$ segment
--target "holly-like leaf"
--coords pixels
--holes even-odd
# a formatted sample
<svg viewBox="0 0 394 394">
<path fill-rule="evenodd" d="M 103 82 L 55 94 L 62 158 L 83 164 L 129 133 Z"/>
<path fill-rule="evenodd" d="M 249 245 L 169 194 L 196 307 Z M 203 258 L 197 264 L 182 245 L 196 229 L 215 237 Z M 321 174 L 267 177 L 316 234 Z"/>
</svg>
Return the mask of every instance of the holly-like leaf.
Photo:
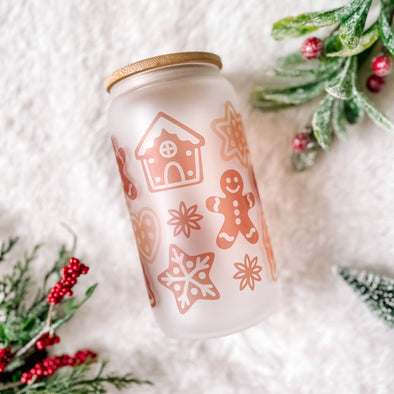
<svg viewBox="0 0 394 394">
<path fill-rule="evenodd" d="M 299 51 L 283 57 L 278 58 L 276 63 L 280 66 L 285 66 L 294 65 L 305 64 L 307 63 L 307 59 L 306 59 L 302 56 L 300 51 Z"/>
<path fill-rule="evenodd" d="M 328 78 L 340 68 L 343 64 L 343 59 L 336 58 L 334 59 L 326 59 L 323 61 L 317 61 L 316 63 L 312 61 L 308 61 L 308 68 L 303 65 L 299 67 L 294 65 L 285 67 L 274 67 L 270 70 L 274 75 L 290 78 L 307 78 L 313 77 L 315 80 Z"/>
<path fill-rule="evenodd" d="M 342 100 L 336 100 L 333 104 L 332 111 L 332 128 L 337 137 L 341 139 L 347 139 L 346 123 L 344 109 L 344 101 Z"/>
<path fill-rule="evenodd" d="M 384 45 L 393 57 L 394 55 L 394 34 L 391 28 L 388 18 L 389 13 L 391 8 L 382 2 L 381 10 L 379 15 L 378 22 L 379 32 L 382 39 Z"/>
<path fill-rule="evenodd" d="M 341 22 L 341 25 L 339 31 L 339 35 L 340 39 L 345 47 L 352 49 L 356 48 L 359 44 L 360 38 L 363 32 L 370 6 L 371 6 L 372 0 L 364 0 L 358 9 Z"/>
<path fill-rule="evenodd" d="M 310 100 L 324 91 L 326 82 L 324 79 L 323 81 L 313 82 L 298 86 L 287 88 L 271 89 L 259 88 L 255 90 L 252 94 L 253 99 L 259 101 L 259 100 L 275 102 L 279 104 L 292 105 L 300 104 Z"/>
<path fill-rule="evenodd" d="M 279 40 L 292 37 L 296 37 L 311 33 L 322 27 L 330 26 L 339 22 L 355 12 L 362 4 L 364 0 L 354 0 L 342 7 L 323 12 L 315 12 L 302 14 L 295 17 L 286 17 L 276 22 L 273 26 L 272 35 L 274 39 Z"/>
<path fill-rule="evenodd" d="M 361 104 L 365 110 L 368 115 L 374 123 L 390 132 L 394 132 L 394 123 L 372 103 L 366 95 L 362 92 L 356 91 L 357 96 Z"/>
<path fill-rule="evenodd" d="M 328 53 L 339 51 L 343 46 L 337 31 L 335 31 L 329 36 L 324 40 L 324 56 Z M 323 57 L 319 59 L 325 59 L 327 62 L 327 57 Z"/>
<path fill-rule="evenodd" d="M 347 57 L 354 56 L 364 51 L 369 48 L 378 40 L 379 36 L 379 32 L 378 23 L 375 23 L 371 25 L 369 29 L 360 37 L 358 44 L 355 48 L 349 48 L 344 46 L 343 48 L 337 51 L 333 52 L 326 52 L 326 57 Z"/>
<path fill-rule="evenodd" d="M 293 104 L 287 104 L 279 103 L 274 101 L 266 100 L 260 98 L 258 99 L 253 99 L 252 97 L 252 105 L 256 108 L 260 109 L 262 111 L 277 111 L 279 110 L 288 108 L 293 106 Z"/>
<path fill-rule="evenodd" d="M 327 83 L 326 87 L 326 91 L 331 95 L 341 100 L 350 99 L 353 95 L 355 84 L 355 76 L 357 69 L 357 65 L 356 58 L 352 57 L 347 57 L 344 66 L 335 78 L 330 79 Z"/>
<path fill-rule="evenodd" d="M 344 101 L 344 105 L 345 115 L 347 122 L 351 124 L 355 124 L 359 122 L 362 118 L 364 113 L 364 108 L 362 104 L 357 95 L 354 95 L 351 99 L 347 100 Z"/>
<path fill-rule="evenodd" d="M 319 144 L 325 151 L 329 151 L 331 147 L 331 120 L 332 108 L 334 97 L 328 94 L 320 103 L 316 111 L 313 115 L 312 120 L 312 128 L 317 141 Z"/>
</svg>

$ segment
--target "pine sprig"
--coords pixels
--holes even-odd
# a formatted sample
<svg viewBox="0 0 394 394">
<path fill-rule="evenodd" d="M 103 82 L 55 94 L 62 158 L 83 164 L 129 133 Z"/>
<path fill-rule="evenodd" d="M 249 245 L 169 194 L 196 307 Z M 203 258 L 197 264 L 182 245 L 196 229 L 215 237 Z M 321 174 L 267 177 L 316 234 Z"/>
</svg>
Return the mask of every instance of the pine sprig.
<svg viewBox="0 0 394 394">
<path fill-rule="evenodd" d="M 309 142 L 304 144 L 307 150 L 296 149 L 292 156 L 293 168 L 299 172 L 312 166 L 320 150 L 329 151 L 334 136 L 344 139 L 346 135 L 346 123 L 354 124 L 360 121 L 364 111 L 374 123 L 390 132 L 394 132 L 394 123 L 381 111 L 373 103 L 363 92 L 359 85 L 358 74 L 365 61 L 370 59 L 372 52 L 379 44 L 388 55 L 394 56 L 394 34 L 391 28 L 394 11 L 394 0 L 381 0 L 381 7 L 378 19 L 366 30 L 365 23 L 373 0 L 354 0 L 341 7 L 328 11 L 308 13 L 282 19 L 273 25 L 272 36 L 278 40 L 309 34 L 323 27 L 336 26 L 332 33 L 322 41 L 323 51 L 316 60 L 306 60 L 299 51 L 279 59 L 276 66 L 269 69 L 268 74 L 289 80 L 288 87 L 269 88 L 262 86 L 256 88 L 252 93 L 252 102 L 255 107 L 265 111 L 274 111 L 305 103 L 325 94 L 311 117 L 312 122 L 306 125 L 307 132 L 302 133 L 304 140 Z"/>
<path fill-rule="evenodd" d="M 11 269 L 11 273 L 4 276 L 0 283 L 0 309 L 5 312 L 4 321 L 0 321 L 0 346 L 25 346 L 44 330 L 50 307 L 46 299 L 48 292 L 48 282 L 54 275 L 58 280 L 60 277 L 61 267 L 65 266 L 75 249 L 75 239 L 72 248 L 68 249 L 65 245 L 62 245 L 57 259 L 47 273 L 44 278 L 42 287 L 38 289 L 33 302 L 25 299 L 26 293 L 32 281 L 30 274 L 30 265 L 34 260 L 41 245 L 36 245 L 31 253 L 25 253 L 24 262 L 17 261 Z M 53 323 L 57 328 L 71 318 L 77 310 L 91 295 L 80 303 L 75 302 L 72 298 L 60 305 L 54 313 L 53 319 Z M 70 307 L 70 303 L 73 303 L 73 308 Z"/>
<path fill-rule="evenodd" d="M 18 237 L 10 237 L 7 242 L 2 242 L 0 248 L 0 262 L 3 262 L 5 259 L 6 255 L 10 252 L 17 242 L 18 241 Z"/>
<path fill-rule="evenodd" d="M 122 375 L 118 375 L 114 373 L 105 374 L 104 371 L 108 362 L 102 362 L 96 375 L 91 378 L 88 377 L 91 367 L 84 364 L 80 366 L 72 368 L 66 368 L 66 371 L 59 372 L 46 380 L 28 385 L 21 385 L 17 384 L 5 390 L 0 390 L 1 394 L 31 394 L 35 393 L 48 394 L 98 394 L 107 393 L 107 385 L 112 386 L 118 390 L 122 390 L 129 387 L 132 384 L 140 385 L 145 384 L 152 385 L 152 381 L 138 379 L 130 373 Z"/>
<path fill-rule="evenodd" d="M 0 283 L 0 310 L 5 311 L 7 317 L 10 312 L 11 312 L 20 310 L 26 294 L 27 289 L 31 281 L 29 270 L 31 262 L 35 259 L 40 246 L 41 245 L 36 245 L 30 253 L 25 253 L 23 261 L 18 261 L 13 267 L 11 274 L 4 276 Z"/>
<path fill-rule="evenodd" d="M 348 285 L 351 286 L 353 290 L 361 296 L 361 298 L 369 307 L 373 311 L 387 324 L 392 328 L 394 328 L 394 278 L 376 275 L 369 271 L 346 267 L 338 267 L 337 272 Z"/>
<path fill-rule="evenodd" d="M 72 357 L 65 355 L 47 357 L 46 347 L 55 344 L 60 340 L 54 331 L 70 320 L 95 291 L 97 284 L 92 285 L 86 290 L 84 298 L 80 301 L 73 298 L 71 289 L 77 282 L 77 278 L 88 273 L 90 269 L 73 256 L 77 239 L 74 238 L 73 248 L 61 247 L 58 257 L 44 277 L 41 287 L 31 302 L 27 296 L 29 288 L 33 283 L 30 273 L 31 264 L 37 255 L 40 245 L 35 246 L 32 252 L 24 254 L 24 259 L 13 264 L 10 273 L 5 275 L 0 281 L 0 352 L 0 394 L 31 394 L 36 393 L 55 394 L 71 394 L 106 393 L 108 384 L 120 390 L 135 384 L 152 384 L 151 382 L 139 379 L 131 374 L 119 375 L 115 373 L 104 374 L 105 363 L 102 364 L 95 376 L 91 377 L 89 364 L 96 360 L 97 354 L 87 349 L 76 352 Z M 12 237 L 8 242 L 1 244 L 0 251 L 1 262 L 7 256 L 15 244 L 17 239 Z M 57 280 L 56 285 L 49 290 L 49 283 L 53 281 L 54 276 Z"/>
</svg>

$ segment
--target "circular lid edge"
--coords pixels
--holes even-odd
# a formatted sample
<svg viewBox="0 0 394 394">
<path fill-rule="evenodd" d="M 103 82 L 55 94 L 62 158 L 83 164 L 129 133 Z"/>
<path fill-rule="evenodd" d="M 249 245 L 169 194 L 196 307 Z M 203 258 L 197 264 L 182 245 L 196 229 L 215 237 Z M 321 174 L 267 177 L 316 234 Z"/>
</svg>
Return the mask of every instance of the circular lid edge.
<svg viewBox="0 0 394 394">
<path fill-rule="evenodd" d="M 144 59 L 127 65 L 115 71 L 106 78 L 104 84 L 107 91 L 109 93 L 112 87 L 118 82 L 132 75 L 157 68 L 167 66 L 179 64 L 195 62 L 206 63 L 210 63 L 216 65 L 220 70 L 222 66 L 221 58 L 216 54 L 208 52 L 180 52 L 178 53 L 174 53 L 162 55 Z"/>
</svg>

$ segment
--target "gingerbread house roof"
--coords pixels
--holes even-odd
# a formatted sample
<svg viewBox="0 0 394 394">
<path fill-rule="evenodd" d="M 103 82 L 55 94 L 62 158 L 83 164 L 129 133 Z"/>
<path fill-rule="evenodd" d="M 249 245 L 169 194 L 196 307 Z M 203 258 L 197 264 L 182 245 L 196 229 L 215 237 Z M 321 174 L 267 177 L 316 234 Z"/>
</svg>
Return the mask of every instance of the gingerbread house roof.
<svg viewBox="0 0 394 394">
<path fill-rule="evenodd" d="M 147 150 L 153 146 L 155 139 L 161 135 L 163 129 L 167 131 L 170 134 L 175 134 L 181 141 L 188 141 L 197 146 L 201 146 L 205 144 L 204 138 L 199 134 L 170 116 L 162 112 L 159 112 L 152 122 L 139 143 L 135 151 L 137 159 L 141 159 Z"/>
</svg>

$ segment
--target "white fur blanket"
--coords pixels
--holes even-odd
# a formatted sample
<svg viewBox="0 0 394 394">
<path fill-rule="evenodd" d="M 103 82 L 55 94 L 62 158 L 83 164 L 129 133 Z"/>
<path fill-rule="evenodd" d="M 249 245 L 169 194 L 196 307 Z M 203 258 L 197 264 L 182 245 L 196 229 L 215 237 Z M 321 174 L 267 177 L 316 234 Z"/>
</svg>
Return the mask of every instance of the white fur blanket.
<svg viewBox="0 0 394 394">
<path fill-rule="evenodd" d="M 348 142 L 335 144 L 331 153 L 323 156 L 311 171 L 300 174 L 293 173 L 289 166 L 290 144 L 293 135 L 301 129 L 311 110 L 311 105 L 276 113 L 262 113 L 250 107 L 249 91 L 261 79 L 261 66 L 298 47 L 302 41 L 276 42 L 270 37 L 271 26 L 278 18 L 327 7 L 327 1 L 209 0 L 194 1 L 118 0 L 39 0 L 33 1 L 1 0 L 0 5 L 0 153 L 0 236 L 21 235 L 24 246 L 45 240 L 44 253 L 33 268 L 37 278 L 54 257 L 59 243 L 71 239 L 60 223 L 70 224 L 79 236 L 78 252 L 93 269 L 80 280 L 79 292 L 95 281 L 100 283 L 97 293 L 59 333 L 62 338 L 57 350 L 71 352 L 86 346 L 100 353 L 101 358 L 111 360 L 110 369 L 135 372 L 138 376 L 154 380 L 155 386 L 135 387 L 127 392 L 168 394 L 181 393 L 225 394 L 230 393 L 342 393 L 385 394 L 394 391 L 394 333 L 375 317 L 346 285 L 331 273 L 332 265 L 339 264 L 370 268 L 394 276 L 394 136 L 378 128 L 368 119 L 351 129 Z M 106 111 L 109 99 L 103 87 L 103 79 L 115 69 L 136 60 L 164 53 L 204 49 L 221 55 L 224 65 L 223 72 L 238 90 L 254 165 L 284 290 L 283 305 L 280 311 L 268 320 L 240 333 L 217 339 L 194 341 L 168 339 L 157 326 L 151 313 L 115 161 L 106 126 Z M 372 98 L 393 118 L 394 82 L 391 76 L 383 93 Z M 334 0 L 329 6 L 341 5 L 345 2 Z"/>
</svg>

